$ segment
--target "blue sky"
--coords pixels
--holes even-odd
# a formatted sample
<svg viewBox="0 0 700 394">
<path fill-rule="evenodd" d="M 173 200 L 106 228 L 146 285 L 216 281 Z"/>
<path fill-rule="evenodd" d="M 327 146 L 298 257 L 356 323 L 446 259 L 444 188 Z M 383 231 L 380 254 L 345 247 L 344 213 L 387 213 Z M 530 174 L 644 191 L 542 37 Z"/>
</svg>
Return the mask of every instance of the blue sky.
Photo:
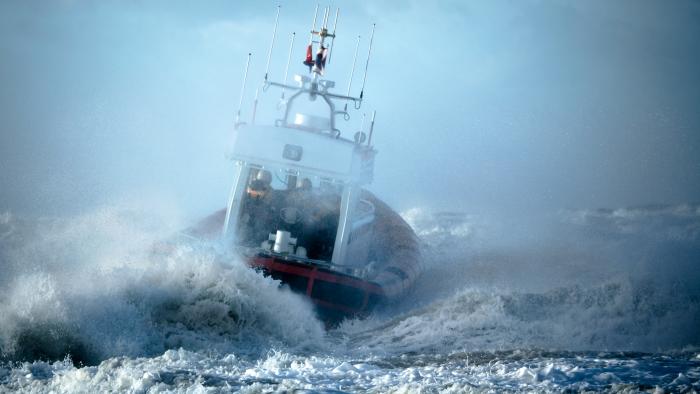
<svg viewBox="0 0 700 394">
<path fill-rule="evenodd" d="M 652 203 L 700 201 L 700 3 L 696 1 L 438 1 L 376 2 L 344 1 L 331 4 L 341 8 L 336 45 L 328 74 L 344 92 L 357 34 L 363 35 L 358 69 L 362 69 L 371 23 L 378 24 L 362 110 L 378 110 L 374 141 L 379 153 L 373 190 L 400 209 L 418 205 L 439 209 L 545 209 L 572 207 L 613 207 Z M 249 101 L 262 77 L 277 2 L 254 2 L 4 1 L 0 8 L 0 211 L 58 215 L 123 200 L 166 201 L 195 216 L 225 204 L 231 166 L 223 157 L 231 134 L 247 52 L 253 52 L 251 79 L 245 98 Z M 272 79 L 282 78 L 291 31 L 298 32 L 291 73 L 300 73 L 314 2 L 282 2 L 281 21 L 271 68 Z M 350 136 L 359 126 L 360 112 L 344 126 Z M 278 94 L 268 93 L 263 102 L 273 108 Z M 250 104 L 242 112 L 250 115 Z"/>
</svg>

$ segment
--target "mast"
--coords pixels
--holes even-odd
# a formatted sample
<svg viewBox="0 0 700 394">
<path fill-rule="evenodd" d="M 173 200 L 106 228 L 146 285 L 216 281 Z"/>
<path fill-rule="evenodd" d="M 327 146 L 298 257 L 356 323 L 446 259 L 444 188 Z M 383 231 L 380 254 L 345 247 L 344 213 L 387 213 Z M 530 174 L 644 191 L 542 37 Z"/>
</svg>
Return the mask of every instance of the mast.
<svg viewBox="0 0 700 394">
<path fill-rule="evenodd" d="M 335 36 L 335 25 L 333 33 L 329 33 L 327 25 L 330 11 L 330 7 L 326 7 L 324 10 L 323 20 L 319 30 L 312 29 L 311 34 L 311 43 L 313 43 L 313 36 L 315 35 L 319 37 L 318 44 L 319 42 L 319 48 L 316 54 L 316 57 L 311 72 L 314 74 L 313 77 L 315 83 L 317 81 L 319 76 L 323 76 L 326 62 L 329 55 L 329 48 L 325 47 L 325 39 L 328 37 L 334 40 Z M 337 20 L 339 12 L 338 8 L 336 15 L 335 23 L 337 26 Z M 315 18 L 314 16 L 314 26 L 315 24 Z"/>
<path fill-rule="evenodd" d="M 270 86 L 279 87 L 282 91 L 278 108 L 284 112 L 281 118 L 277 119 L 275 125 L 279 126 L 306 127 L 307 123 L 291 124 L 293 102 L 301 95 L 307 95 L 310 101 L 316 100 L 319 96 L 329 107 L 328 126 L 324 125 L 316 131 L 328 131 L 332 137 L 339 137 L 340 131 L 335 127 L 337 115 L 342 115 L 347 122 L 350 118 L 348 111 L 348 103 L 352 101 L 354 109 L 359 110 L 363 101 L 376 24 L 372 25 L 366 61 L 359 96 L 351 95 L 357 63 L 361 36 L 358 34 L 353 56 L 351 68 L 346 91 L 340 94 L 329 92 L 336 86 L 334 81 L 323 79 L 326 66 L 330 61 L 335 39 L 339 16 L 339 9 L 336 9 L 331 32 L 329 28 L 331 8 L 325 6 L 320 16 L 318 3 L 315 8 L 310 33 L 304 64 L 309 67 L 310 76 L 295 75 L 294 79 L 298 84 L 292 85 L 287 82 L 296 35 L 293 31 L 290 38 L 286 64 L 284 70 L 283 79 L 279 82 L 275 82 L 270 79 L 270 67 L 272 53 L 274 49 L 279 20 L 281 6 L 277 6 L 277 10 L 269 48 L 266 61 L 265 72 L 262 85 L 256 89 L 253 105 L 251 124 L 255 124 L 260 91 L 265 92 Z M 340 100 L 344 103 L 342 110 L 336 110 Z M 237 123 L 240 116 L 240 108 L 238 109 Z M 287 91 L 293 92 L 287 98 Z M 313 48 L 318 44 L 315 52 Z M 309 128 L 316 127 L 309 124 Z"/>
</svg>

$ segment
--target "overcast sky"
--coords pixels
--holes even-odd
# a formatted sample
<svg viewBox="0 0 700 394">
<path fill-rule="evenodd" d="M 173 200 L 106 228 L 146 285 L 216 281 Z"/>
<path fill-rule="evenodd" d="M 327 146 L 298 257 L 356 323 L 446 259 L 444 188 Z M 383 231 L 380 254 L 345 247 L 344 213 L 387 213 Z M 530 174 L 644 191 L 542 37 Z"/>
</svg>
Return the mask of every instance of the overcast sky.
<svg viewBox="0 0 700 394">
<path fill-rule="evenodd" d="M 435 209 L 541 209 L 615 207 L 651 203 L 700 202 L 700 1 L 629 1 L 340 1 L 332 4 L 341 8 L 333 59 L 327 73 L 344 93 L 357 34 L 362 35 L 359 69 L 363 68 L 371 23 L 378 24 L 362 111 L 378 110 L 374 142 L 379 153 L 373 190 L 397 207 L 425 206 Z M 234 120 L 247 52 L 254 53 L 247 101 L 262 78 L 277 2 L 71 1 L 0 1 L 0 211 L 46 215 L 70 213 L 123 200 L 165 201 L 195 215 L 224 206 L 230 184 L 231 163 L 224 159 Z M 284 2 L 270 77 L 281 80 L 291 31 L 298 32 L 291 73 L 304 73 L 303 56 L 315 2 Z M 350 137 L 359 126 L 360 112 L 340 128 Z M 279 94 L 267 92 L 264 100 L 273 108 Z M 250 116 L 250 102 L 243 108 L 243 116 Z"/>
</svg>

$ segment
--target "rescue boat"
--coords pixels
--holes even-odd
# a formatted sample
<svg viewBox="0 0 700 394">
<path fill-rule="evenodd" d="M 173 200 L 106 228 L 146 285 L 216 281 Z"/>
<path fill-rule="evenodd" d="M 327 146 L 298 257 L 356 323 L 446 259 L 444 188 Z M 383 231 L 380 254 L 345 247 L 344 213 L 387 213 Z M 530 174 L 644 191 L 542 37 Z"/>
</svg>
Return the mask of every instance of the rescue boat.
<svg viewBox="0 0 700 394">
<path fill-rule="evenodd" d="M 255 118 L 258 103 L 257 92 L 250 122 L 241 121 L 242 91 L 229 158 L 233 161 L 233 181 L 227 206 L 202 221 L 191 233 L 198 236 L 221 232 L 226 243 L 234 246 L 250 265 L 309 298 L 315 305 L 321 317 L 328 322 L 336 322 L 347 317 L 366 315 L 379 303 L 397 299 L 406 293 L 421 272 L 421 255 L 417 238 L 411 228 L 396 212 L 366 189 L 373 179 L 376 151 L 371 143 L 376 111 L 372 115 L 367 134 L 363 126 L 348 139 L 335 121 L 340 117 L 349 121 L 348 103 L 358 111 L 364 102 L 364 89 L 374 33 L 373 25 L 362 87 L 358 96 L 350 95 L 360 38 L 358 38 L 346 95 L 333 92 L 335 82 L 324 78 L 332 52 L 339 13 L 336 9 L 333 31 L 328 30 L 330 8 L 325 8 L 320 26 L 316 27 L 318 12 L 317 5 L 303 65 L 308 67 L 308 74 L 294 75 L 295 84 L 286 83 L 295 37 L 292 33 L 284 81 L 275 83 L 267 76 L 279 18 L 278 6 L 262 89 L 277 88 L 283 90 L 279 107 L 280 117 L 269 124 L 259 124 Z M 305 112 L 307 103 L 320 103 L 323 111 Z M 243 80 L 244 91 L 250 63 L 249 53 Z"/>
</svg>

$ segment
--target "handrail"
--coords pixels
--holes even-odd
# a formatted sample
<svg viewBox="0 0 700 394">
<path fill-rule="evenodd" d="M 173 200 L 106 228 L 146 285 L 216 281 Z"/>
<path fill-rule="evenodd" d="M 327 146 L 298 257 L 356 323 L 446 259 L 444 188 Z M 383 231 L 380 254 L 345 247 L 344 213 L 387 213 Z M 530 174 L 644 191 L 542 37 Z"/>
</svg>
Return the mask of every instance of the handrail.
<svg viewBox="0 0 700 394">
<path fill-rule="evenodd" d="M 361 199 L 358 205 L 357 215 L 352 224 L 352 231 L 374 221 L 376 208 L 371 202 L 367 200 Z M 367 208 L 363 213 L 362 209 L 363 206 Z"/>
<path fill-rule="evenodd" d="M 298 96 L 304 93 L 314 96 L 321 96 L 328 106 L 330 115 L 329 117 L 330 125 L 330 132 L 336 131 L 335 123 L 335 115 L 347 113 L 346 111 L 336 111 L 332 99 L 344 100 L 356 103 L 361 103 L 363 99 L 350 96 L 341 95 L 328 92 L 323 84 L 324 79 L 318 82 L 311 83 L 309 88 L 306 87 L 306 81 L 300 81 L 301 86 L 294 86 L 276 82 L 266 81 L 263 84 L 264 87 L 272 86 L 279 87 L 283 89 L 289 89 L 296 92 L 287 99 L 284 104 L 285 108 L 284 118 L 280 120 L 286 125 L 289 125 L 289 120 L 291 104 Z M 324 88 L 319 91 L 318 87 L 320 85 Z"/>
</svg>

